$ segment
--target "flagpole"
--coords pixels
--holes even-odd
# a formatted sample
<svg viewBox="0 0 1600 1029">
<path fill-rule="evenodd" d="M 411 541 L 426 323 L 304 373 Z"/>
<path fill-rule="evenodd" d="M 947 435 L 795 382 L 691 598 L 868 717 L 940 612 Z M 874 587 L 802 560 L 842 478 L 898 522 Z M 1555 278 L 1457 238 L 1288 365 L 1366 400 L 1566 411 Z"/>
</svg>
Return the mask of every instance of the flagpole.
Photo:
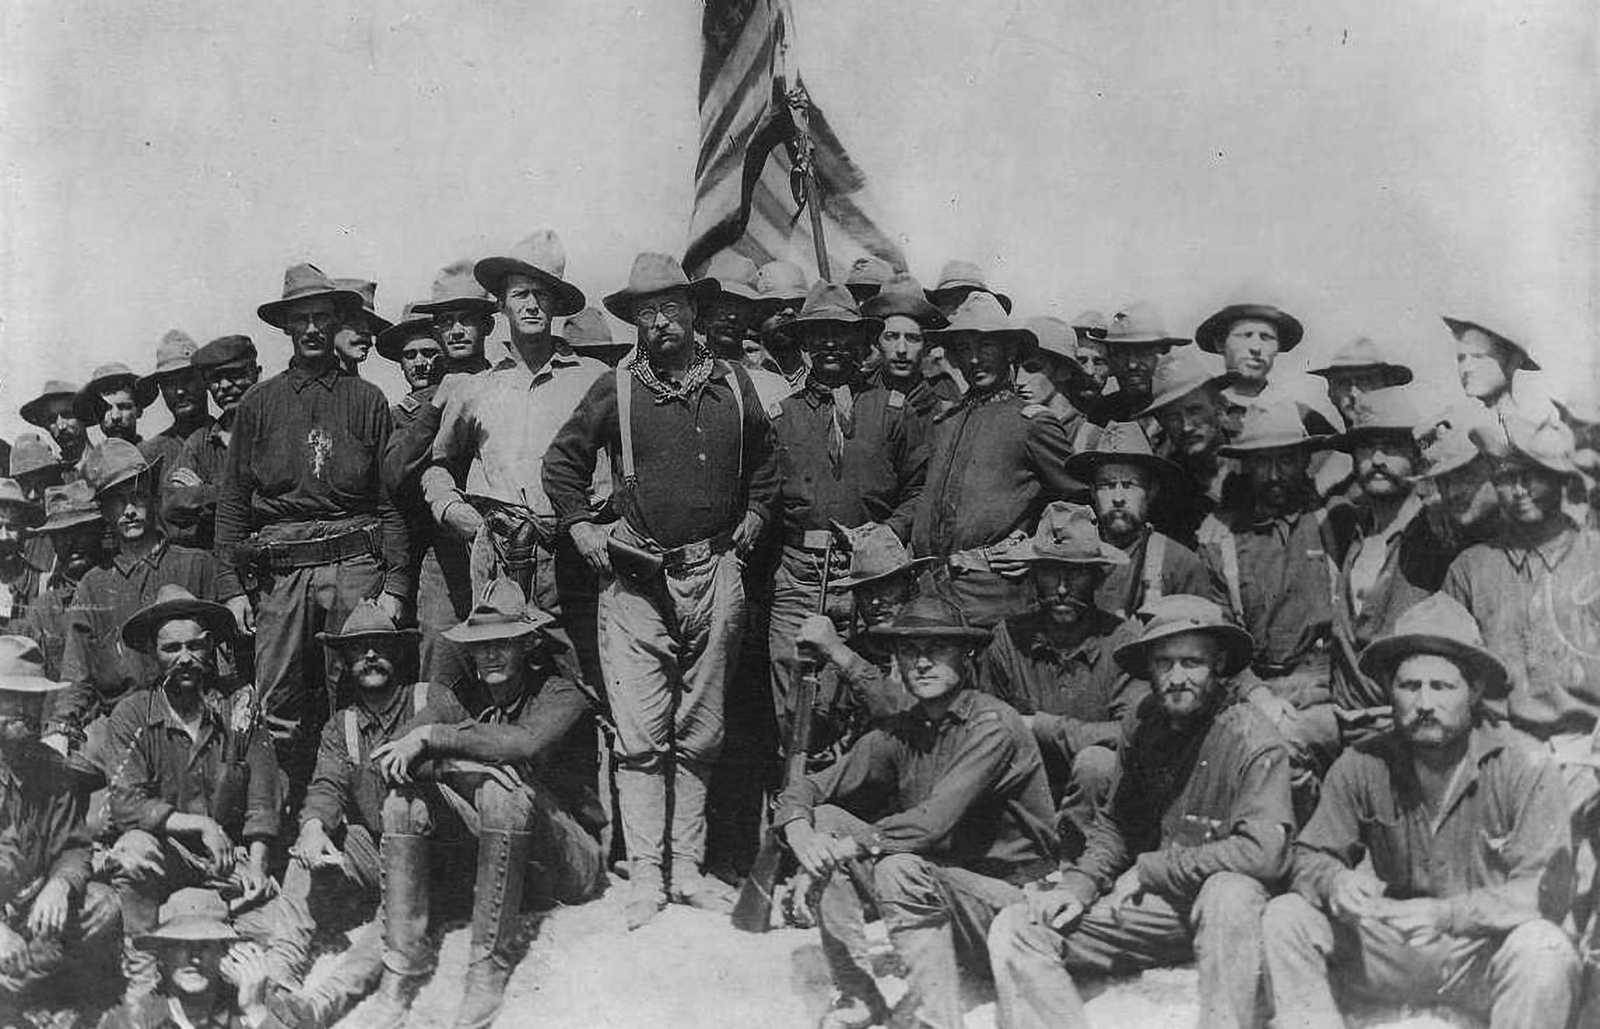
<svg viewBox="0 0 1600 1029">
<path fill-rule="evenodd" d="M 793 75 L 790 56 L 793 27 L 792 11 L 787 0 L 775 0 L 779 6 L 779 15 L 782 26 L 782 38 L 779 45 L 780 70 L 783 78 L 786 99 L 795 131 L 794 148 L 796 171 L 800 175 L 805 205 L 809 212 L 817 268 L 821 280 L 832 281 L 832 276 L 825 238 L 820 186 L 817 179 L 814 157 L 814 146 L 809 127 L 810 99 Z"/>
</svg>

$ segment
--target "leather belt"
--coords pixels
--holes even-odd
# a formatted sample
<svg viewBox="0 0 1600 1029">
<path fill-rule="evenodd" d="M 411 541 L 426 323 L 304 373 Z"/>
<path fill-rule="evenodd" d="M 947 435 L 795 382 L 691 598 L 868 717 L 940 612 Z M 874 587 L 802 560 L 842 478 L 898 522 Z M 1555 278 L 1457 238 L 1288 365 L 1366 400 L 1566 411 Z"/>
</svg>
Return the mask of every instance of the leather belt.
<svg viewBox="0 0 1600 1029">
<path fill-rule="evenodd" d="M 955 573 L 992 570 L 990 560 L 988 546 L 953 552 L 945 559 L 950 570 Z"/>
<path fill-rule="evenodd" d="M 300 540 L 261 540 L 258 536 L 240 545 L 252 565 L 265 571 L 279 573 L 302 568 L 322 566 L 364 556 L 376 556 L 382 554 L 380 527 L 374 524 L 337 535 Z"/>
<path fill-rule="evenodd" d="M 835 541 L 834 533 L 825 529 L 803 530 L 791 529 L 785 531 L 783 541 L 785 545 L 802 549 L 818 551 L 826 551 Z"/>
<path fill-rule="evenodd" d="M 732 545 L 732 536 L 730 531 L 704 540 L 696 541 L 663 551 L 661 555 L 664 569 L 668 571 L 672 571 L 705 561 L 730 549 Z"/>
</svg>

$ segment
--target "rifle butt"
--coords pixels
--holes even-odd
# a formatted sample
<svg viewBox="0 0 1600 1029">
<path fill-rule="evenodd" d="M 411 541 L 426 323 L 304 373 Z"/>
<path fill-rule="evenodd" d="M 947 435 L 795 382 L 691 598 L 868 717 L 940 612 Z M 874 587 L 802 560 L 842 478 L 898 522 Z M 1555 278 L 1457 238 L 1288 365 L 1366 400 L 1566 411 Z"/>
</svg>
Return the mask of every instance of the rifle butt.
<svg viewBox="0 0 1600 1029">
<path fill-rule="evenodd" d="M 753 866 L 741 889 L 730 918 L 733 927 L 743 932 L 764 933 L 770 929 L 774 890 L 782 857 L 782 848 L 775 831 L 767 830 Z"/>
</svg>

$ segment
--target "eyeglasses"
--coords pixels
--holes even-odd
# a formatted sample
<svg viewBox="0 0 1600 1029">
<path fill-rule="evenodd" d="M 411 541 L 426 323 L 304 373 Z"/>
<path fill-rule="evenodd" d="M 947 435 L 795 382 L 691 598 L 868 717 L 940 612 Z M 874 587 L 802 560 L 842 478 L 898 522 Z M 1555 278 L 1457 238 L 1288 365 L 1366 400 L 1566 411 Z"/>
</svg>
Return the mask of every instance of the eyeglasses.
<svg viewBox="0 0 1600 1029">
<path fill-rule="evenodd" d="M 333 312 L 314 312 L 294 311 L 285 316 L 285 325 L 293 329 L 302 330 L 309 326 L 314 325 L 320 329 L 326 330 L 339 323 L 339 316 Z"/>
<path fill-rule="evenodd" d="M 669 301 L 658 304 L 650 304 L 636 307 L 634 311 L 634 320 L 639 323 L 648 324 L 653 323 L 659 315 L 670 321 L 676 319 L 684 309 L 684 305 L 676 301 Z"/>
</svg>

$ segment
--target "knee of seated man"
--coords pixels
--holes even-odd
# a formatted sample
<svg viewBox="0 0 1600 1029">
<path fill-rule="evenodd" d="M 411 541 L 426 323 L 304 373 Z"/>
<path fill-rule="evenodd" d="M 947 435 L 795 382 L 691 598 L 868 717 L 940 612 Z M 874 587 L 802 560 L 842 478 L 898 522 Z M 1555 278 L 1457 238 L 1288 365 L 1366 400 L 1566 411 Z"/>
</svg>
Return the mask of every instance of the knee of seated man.
<svg viewBox="0 0 1600 1029">
<path fill-rule="evenodd" d="M 1523 974 L 1537 975 L 1541 980 L 1553 982 L 1576 975 L 1580 964 L 1575 948 L 1567 935 L 1560 927 L 1541 919 L 1522 924 L 1510 932 L 1502 942 L 1496 957 L 1496 964 L 1508 965 Z"/>
<path fill-rule="evenodd" d="M 114 871 L 114 880 L 126 882 L 140 882 L 163 877 L 165 872 L 162 842 L 154 835 L 144 830 L 136 829 L 121 833 L 108 854 L 108 863 Z"/>
<path fill-rule="evenodd" d="M 523 786 L 510 789 L 492 780 L 486 780 L 476 790 L 475 804 L 482 822 L 482 828 L 506 831 L 525 831 L 533 818 L 534 806 L 531 790 Z"/>
<path fill-rule="evenodd" d="M 1193 906 L 1194 918 L 1197 928 L 1201 926 L 1227 930 L 1244 927 L 1254 931 L 1260 926 L 1268 898 L 1264 886 L 1256 879 L 1235 872 L 1218 872 L 1209 877 L 1201 887 Z"/>
<path fill-rule="evenodd" d="M 1273 898 L 1266 904 L 1261 916 L 1262 933 L 1268 947 L 1289 945 L 1300 940 L 1321 921 L 1326 921 L 1326 916 L 1299 894 L 1291 892 Z"/>
<path fill-rule="evenodd" d="M 943 898 L 934 866 L 918 855 L 897 853 L 883 856 L 876 861 L 873 868 L 874 889 L 880 906 L 885 908 L 910 907 L 923 907 L 931 903 L 942 903 Z"/>
<path fill-rule="evenodd" d="M 1091 795 L 1098 795 L 1103 793 L 1114 777 L 1117 769 L 1117 757 L 1115 752 L 1106 747 L 1096 745 L 1084 748 L 1073 758 L 1072 775 L 1074 780 L 1080 787 Z"/>
<path fill-rule="evenodd" d="M 987 933 L 987 942 L 992 962 L 998 967 L 1003 965 L 1005 956 L 1014 952 L 1040 949 L 1042 937 L 1052 937 L 1043 943 L 1044 949 L 1055 950 L 1061 935 L 1055 931 L 1034 921 L 1025 902 L 1011 904 L 999 912 L 991 923 Z"/>
<path fill-rule="evenodd" d="M 390 791 L 383 802 L 381 813 L 384 833 L 409 835 L 426 834 L 432 830 L 431 817 L 425 800 L 412 788 L 398 788 Z"/>
</svg>

